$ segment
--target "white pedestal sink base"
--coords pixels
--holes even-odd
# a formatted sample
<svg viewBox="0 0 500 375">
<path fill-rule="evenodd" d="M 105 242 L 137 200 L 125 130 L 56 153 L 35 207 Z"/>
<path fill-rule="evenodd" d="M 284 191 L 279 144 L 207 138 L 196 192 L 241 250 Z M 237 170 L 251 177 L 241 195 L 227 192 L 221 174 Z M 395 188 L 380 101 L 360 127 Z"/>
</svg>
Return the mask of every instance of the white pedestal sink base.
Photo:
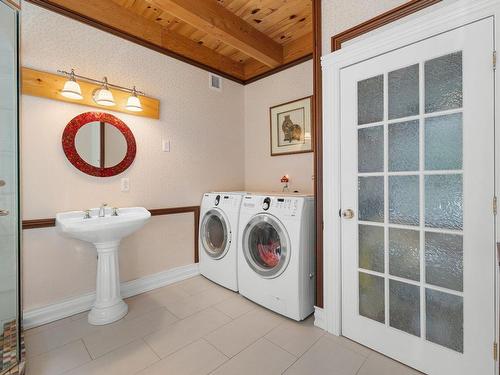
<svg viewBox="0 0 500 375">
<path fill-rule="evenodd" d="M 120 290 L 119 268 L 118 257 L 118 249 L 120 241 L 109 241 L 111 242 L 97 243 L 95 245 L 98 256 L 96 288 L 96 300 L 93 307 L 88 316 L 88 322 L 93 325 L 105 325 L 116 321 L 124 317 L 128 311 L 128 307 L 121 297 Z"/>
</svg>

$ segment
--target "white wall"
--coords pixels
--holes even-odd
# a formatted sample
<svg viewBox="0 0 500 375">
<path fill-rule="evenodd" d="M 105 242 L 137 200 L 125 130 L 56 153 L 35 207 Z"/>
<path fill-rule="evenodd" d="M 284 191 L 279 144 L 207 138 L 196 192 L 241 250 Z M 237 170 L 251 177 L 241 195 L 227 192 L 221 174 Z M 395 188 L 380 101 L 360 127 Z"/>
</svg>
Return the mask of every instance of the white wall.
<svg viewBox="0 0 500 375">
<path fill-rule="evenodd" d="M 65 126 L 73 117 L 92 108 L 29 96 L 22 96 L 22 191 L 23 219 L 55 217 L 56 212 L 94 207 L 105 201 L 114 206 L 142 206 L 154 208 L 199 205 L 202 193 L 211 190 L 241 190 L 244 186 L 244 87 L 225 79 L 223 92 L 208 90 L 207 72 L 83 24 L 24 2 L 22 14 L 22 66 L 50 72 L 75 68 L 78 74 L 99 78 L 106 75 L 111 82 L 126 86 L 135 86 L 161 101 L 161 117 L 159 121 L 124 114 L 114 113 L 130 127 L 137 141 L 137 159 L 128 170 L 118 177 L 98 178 L 79 173 L 66 159 L 61 146 L 61 136 Z M 23 268 L 24 309 L 32 309 L 95 289 L 95 250 L 83 243 L 62 238 L 52 229 L 24 230 Z M 120 255 L 121 277 L 124 281 L 193 262 L 193 216 L 189 214 L 154 217 L 145 228 L 125 241 Z M 120 193 L 120 177 L 130 177 L 130 193 Z M 163 137 L 171 141 L 171 153 L 160 151 Z"/>
<path fill-rule="evenodd" d="M 279 182 L 282 176 L 288 174 L 290 178 L 290 191 L 298 190 L 303 193 L 313 193 L 313 153 L 276 156 L 270 156 L 270 127 L 269 108 L 286 102 L 312 95 L 313 91 L 312 82 L 313 82 L 312 59 L 301 64 L 245 86 L 245 189 L 252 191 L 281 191 L 283 185 Z"/>
<path fill-rule="evenodd" d="M 331 52 L 331 37 L 337 34 L 394 8 L 408 1 L 406 0 L 322 0 L 322 54 L 325 55 Z"/>
</svg>

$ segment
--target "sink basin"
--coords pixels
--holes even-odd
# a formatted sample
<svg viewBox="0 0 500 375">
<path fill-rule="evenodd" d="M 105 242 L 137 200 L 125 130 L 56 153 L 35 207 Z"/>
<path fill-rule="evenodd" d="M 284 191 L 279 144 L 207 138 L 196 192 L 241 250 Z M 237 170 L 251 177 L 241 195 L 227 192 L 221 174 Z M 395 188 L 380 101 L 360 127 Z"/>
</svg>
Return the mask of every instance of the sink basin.
<svg viewBox="0 0 500 375">
<path fill-rule="evenodd" d="M 105 217 L 99 217 L 99 208 L 90 209 L 90 218 L 85 218 L 85 213 L 81 211 L 73 211 L 56 214 L 56 228 L 60 234 L 83 241 L 91 243 L 96 247 L 98 255 L 96 289 L 96 301 L 88 316 L 89 323 L 95 325 L 102 325 L 111 323 L 120 319 L 128 313 L 128 307 L 121 298 L 119 273 L 118 252 L 120 240 L 141 228 L 149 219 L 152 214 L 143 207 L 131 207 L 129 208 L 120 208 L 117 216 L 113 216 L 110 208 L 105 208 Z"/>
<path fill-rule="evenodd" d="M 150 212 L 141 207 L 131 207 L 129 208 L 120 208 L 118 211 L 118 216 L 111 216 L 112 212 L 110 208 L 105 208 L 105 217 L 98 217 L 99 212 L 99 208 L 91 209 L 90 212 L 91 219 L 84 219 L 84 212 L 80 211 L 75 211 L 60 213 L 56 214 L 56 226 L 60 233 L 62 233 L 70 237 L 95 244 L 112 241 L 118 241 L 134 232 L 142 227 L 151 216 Z"/>
</svg>

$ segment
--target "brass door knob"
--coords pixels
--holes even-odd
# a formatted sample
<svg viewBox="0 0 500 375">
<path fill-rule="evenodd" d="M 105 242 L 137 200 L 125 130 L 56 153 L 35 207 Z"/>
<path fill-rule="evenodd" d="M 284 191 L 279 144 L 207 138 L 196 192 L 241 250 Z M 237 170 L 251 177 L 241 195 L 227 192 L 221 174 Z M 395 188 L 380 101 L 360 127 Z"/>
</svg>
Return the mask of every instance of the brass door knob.
<svg viewBox="0 0 500 375">
<path fill-rule="evenodd" d="M 355 215 L 353 210 L 351 209 L 347 209 L 342 212 L 342 217 L 345 219 L 352 219 Z"/>
<path fill-rule="evenodd" d="M 4 180 L 0 180 L 0 187 L 2 187 L 6 185 L 6 182 Z"/>
</svg>

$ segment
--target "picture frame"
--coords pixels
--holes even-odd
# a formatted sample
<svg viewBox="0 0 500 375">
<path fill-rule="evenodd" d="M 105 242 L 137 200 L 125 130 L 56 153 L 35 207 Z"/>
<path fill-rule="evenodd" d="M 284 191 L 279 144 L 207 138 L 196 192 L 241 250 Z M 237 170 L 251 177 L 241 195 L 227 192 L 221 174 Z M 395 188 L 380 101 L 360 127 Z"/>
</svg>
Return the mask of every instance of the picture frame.
<svg viewBox="0 0 500 375">
<path fill-rule="evenodd" d="M 302 98 L 271 107 L 270 110 L 270 146 L 271 156 L 277 156 L 314 152 L 314 126 L 312 104 L 312 95 Z"/>
</svg>

